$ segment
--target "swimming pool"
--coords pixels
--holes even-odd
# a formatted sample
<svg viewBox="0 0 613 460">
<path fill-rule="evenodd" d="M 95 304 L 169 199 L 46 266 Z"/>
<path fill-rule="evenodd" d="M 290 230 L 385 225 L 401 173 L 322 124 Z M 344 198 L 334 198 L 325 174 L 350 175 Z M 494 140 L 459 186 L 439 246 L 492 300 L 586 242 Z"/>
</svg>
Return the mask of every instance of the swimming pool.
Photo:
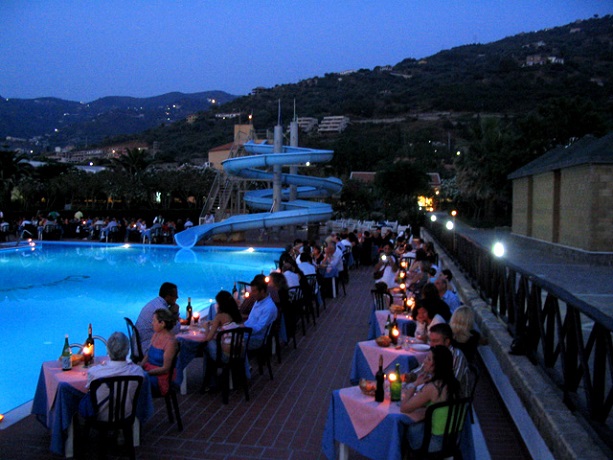
<svg viewBox="0 0 613 460">
<path fill-rule="evenodd" d="M 250 281 L 256 274 L 274 269 L 274 262 L 281 253 L 281 249 L 263 249 L 251 250 L 231 248 L 205 247 L 178 250 L 176 246 L 118 245 L 43 242 L 30 249 L 0 250 L 0 362 L 2 366 L 2 378 L 0 382 L 0 414 L 32 400 L 42 361 L 59 358 L 65 334 L 69 334 L 70 343 L 83 343 L 87 335 L 88 322 L 93 324 L 93 334 L 107 337 L 114 331 L 126 332 L 124 317 L 131 317 L 135 321 L 143 305 L 158 295 L 159 285 L 166 281 L 177 283 L 179 290 L 181 315 L 185 316 L 186 297 L 190 297 L 195 311 L 207 309 L 220 289 L 232 290 L 234 281 Z M 106 353 L 98 349 L 97 354 Z"/>
</svg>

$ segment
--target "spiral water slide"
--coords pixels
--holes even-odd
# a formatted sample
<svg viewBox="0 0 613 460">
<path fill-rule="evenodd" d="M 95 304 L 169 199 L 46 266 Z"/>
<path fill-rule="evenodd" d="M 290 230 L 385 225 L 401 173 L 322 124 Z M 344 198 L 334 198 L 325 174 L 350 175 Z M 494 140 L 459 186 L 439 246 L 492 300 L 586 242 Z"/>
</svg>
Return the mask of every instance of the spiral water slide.
<svg viewBox="0 0 613 460">
<path fill-rule="evenodd" d="M 342 188 L 342 180 L 333 177 L 323 178 L 283 173 L 282 178 L 282 186 L 295 185 L 297 191 L 295 200 L 289 201 L 290 194 L 289 187 L 282 190 L 282 201 L 278 212 L 267 212 L 237 215 L 218 223 L 199 225 L 175 234 L 175 241 L 181 248 L 191 248 L 201 239 L 220 233 L 229 233 L 254 229 L 267 229 L 275 227 L 324 221 L 330 219 L 333 213 L 331 205 L 323 203 L 303 200 L 303 198 L 323 198 L 339 192 Z M 273 173 L 259 169 L 278 165 L 287 166 L 327 162 L 333 158 L 333 151 L 297 147 L 283 146 L 281 152 L 273 154 L 273 144 L 257 144 L 250 141 L 244 144 L 244 148 L 250 155 L 226 160 L 221 163 L 228 174 L 255 180 L 273 180 Z M 258 210 L 270 210 L 273 206 L 273 188 L 246 192 L 243 200 L 251 207 Z"/>
</svg>

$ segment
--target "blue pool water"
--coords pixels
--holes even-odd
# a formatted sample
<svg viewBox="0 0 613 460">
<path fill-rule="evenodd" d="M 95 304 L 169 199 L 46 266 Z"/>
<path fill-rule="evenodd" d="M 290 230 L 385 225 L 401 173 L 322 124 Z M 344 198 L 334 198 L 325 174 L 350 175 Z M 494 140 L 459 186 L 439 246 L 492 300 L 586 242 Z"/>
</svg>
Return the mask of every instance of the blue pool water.
<svg viewBox="0 0 613 460">
<path fill-rule="evenodd" d="M 0 250 L 0 362 L 2 366 L 2 377 L 0 381 L 0 413 L 4 413 L 32 399 L 34 393 L 42 361 L 59 358 L 65 334 L 69 334 L 70 343 L 83 343 L 87 335 L 88 323 L 92 322 L 94 334 L 107 337 L 116 330 L 126 332 L 124 317 L 131 317 L 135 321 L 143 305 L 158 295 L 159 285 L 168 280 L 179 285 L 179 303 L 184 317 L 187 297 L 191 297 L 194 311 L 206 309 L 220 289 L 232 290 L 233 281 L 250 281 L 256 274 L 274 269 L 274 261 L 281 255 L 278 249 L 258 249 L 253 251 L 231 248 L 196 248 L 189 250 L 168 246 L 135 245 L 125 246 L 95 244 L 39 243 L 34 249 Z M 104 354 L 105 350 L 97 349 L 97 354 Z"/>
</svg>

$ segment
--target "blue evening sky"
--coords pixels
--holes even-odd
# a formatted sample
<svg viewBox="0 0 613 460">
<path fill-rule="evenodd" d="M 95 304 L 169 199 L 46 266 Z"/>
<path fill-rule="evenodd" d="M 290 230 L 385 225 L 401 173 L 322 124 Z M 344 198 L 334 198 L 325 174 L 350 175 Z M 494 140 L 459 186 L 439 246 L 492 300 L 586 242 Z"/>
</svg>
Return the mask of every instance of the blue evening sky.
<svg viewBox="0 0 613 460">
<path fill-rule="evenodd" d="M 211 90 L 221 90 L 242 96 L 257 86 L 271 87 L 333 72 L 394 64 L 406 58 L 422 58 L 453 47 L 471 43 L 488 43 L 515 34 L 568 24 L 576 20 L 613 13 L 613 0 L 301 0 L 216 0 L 0 0 L 0 95 L 9 98 L 52 97 L 87 102 L 106 96 L 148 97 L 174 91 L 189 93 Z"/>
</svg>

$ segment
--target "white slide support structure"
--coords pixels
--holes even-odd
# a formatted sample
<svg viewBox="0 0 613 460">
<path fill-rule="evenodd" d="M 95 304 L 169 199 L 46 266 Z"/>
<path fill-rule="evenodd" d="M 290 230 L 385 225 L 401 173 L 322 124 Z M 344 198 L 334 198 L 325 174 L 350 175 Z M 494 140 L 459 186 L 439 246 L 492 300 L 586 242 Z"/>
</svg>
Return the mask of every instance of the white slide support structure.
<svg viewBox="0 0 613 460">
<path fill-rule="evenodd" d="M 297 200 L 282 201 L 279 211 L 237 215 L 220 222 L 195 226 L 174 235 L 175 241 L 181 248 L 192 248 L 199 240 L 221 233 L 229 233 L 254 229 L 264 229 L 289 225 L 298 225 L 329 220 L 333 213 L 331 205 L 323 203 L 303 200 L 303 198 L 318 198 L 327 197 L 339 192 L 342 188 L 342 180 L 332 177 L 324 178 L 282 173 L 282 185 L 297 185 Z M 250 141 L 244 144 L 244 148 L 251 155 L 228 159 L 221 163 L 228 174 L 250 179 L 272 180 L 273 173 L 259 169 L 277 165 L 288 166 L 327 162 L 333 158 L 333 151 L 297 147 L 283 146 L 281 153 L 273 153 L 273 144 L 257 144 Z M 244 201 L 252 208 L 260 210 L 271 210 L 273 205 L 273 189 L 265 189 L 245 192 Z M 284 189 L 282 194 L 283 200 L 289 199 L 289 189 Z"/>
</svg>

